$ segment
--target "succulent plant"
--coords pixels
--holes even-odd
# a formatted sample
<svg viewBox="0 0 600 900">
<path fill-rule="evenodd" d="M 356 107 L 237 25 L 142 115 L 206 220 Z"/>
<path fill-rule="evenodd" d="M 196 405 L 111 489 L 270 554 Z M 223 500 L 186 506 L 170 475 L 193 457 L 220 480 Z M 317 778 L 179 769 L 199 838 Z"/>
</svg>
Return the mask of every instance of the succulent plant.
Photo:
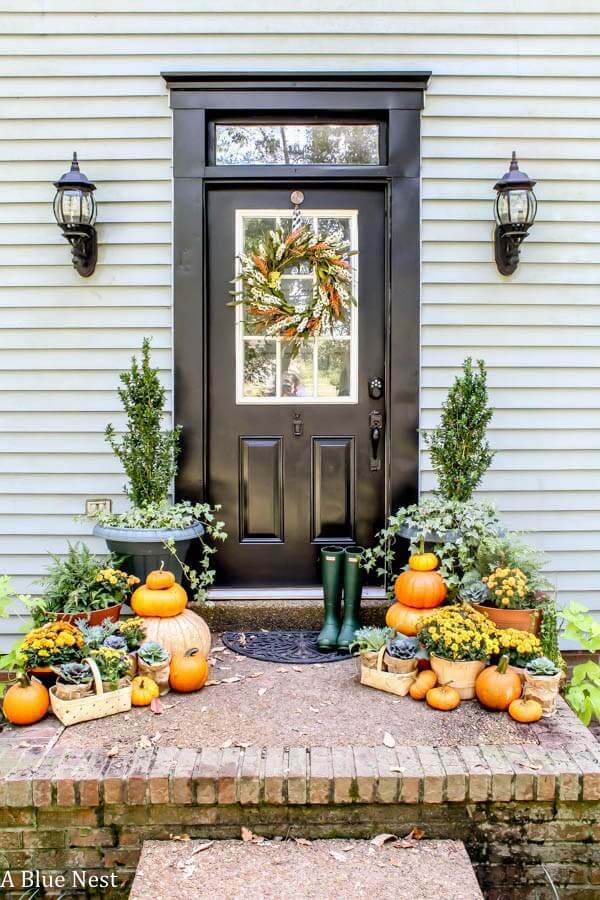
<svg viewBox="0 0 600 900">
<path fill-rule="evenodd" d="M 391 628 L 366 627 L 355 630 L 354 641 L 350 644 L 349 649 L 351 652 L 355 647 L 360 652 L 378 652 L 382 647 L 386 645 L 388 639 L 393 636 L 393 632 Z"/>
<path fill-rule="evenodd" d="M 460 589 L 460 597 L 464 602 L 475 604 L 485 604 L 490 598 L 490 592 L 486 585 L 481 581 L 477 580 Z"/>
<path fill-rule="evenodd" d="M 106 620 L 99 624 L 95 625 L 90 625 L 85 619 L 78 619 L 75 624 L 83 636 L 85 644 L 88 650 L 95 650 L 102 646 L 109 635 L 113 634 L 117 626 L 113 622 Z"/>
<path fill-rule="evenodd" d="M 83 684 L 92 680 L 92 671 L 87 663 L 69 662 L 55 668 L 55 672 L 58 674 L 62 681 L 72 684 Z"/>
<path fill-rule="evenodd" d="M 527 663 L 526 668 L 527 673 L 532 676 L 538 676 L 549 677 L 557 675 L 560 673 L 560 669 L 547 657 L 537 657 Z"/>
<path fill-rule="evenodd" d="M 157 665 L 166 663 L 169 659 L 169 654 L 158 642 L 152 641 L 147 641 L 138 649 L 138 658 L 148 665 Z"/>
<path fill-rule="evenodd" d="M 415 658 L 418 647 L 418 643 L 415 639 L 404 637 L 400 637 L 393 639 L 388 639 L 386 646 L 387 652 L 391 657 L 404 660 L 410 660 Z"/>
<path fill-rule="evenodd" d="M 108 647 L 112 649 L 119 650 L 128 651 L 128 647 L 127 642 L 123 636 L 116 634 L 112 634 L 104 639 L 103 646 Z"/>
</svg>

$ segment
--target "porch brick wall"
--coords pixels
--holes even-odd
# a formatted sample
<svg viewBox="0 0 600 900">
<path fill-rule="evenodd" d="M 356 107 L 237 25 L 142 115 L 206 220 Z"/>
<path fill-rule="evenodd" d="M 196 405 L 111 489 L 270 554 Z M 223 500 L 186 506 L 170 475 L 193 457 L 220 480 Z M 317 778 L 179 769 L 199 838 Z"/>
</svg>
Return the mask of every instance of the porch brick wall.
<svg viewBox="0 0 600 900">
<path fill-rule="evenodd" d="M 90 536 L 90 525 L 72 518 L 83 511 L 86 497 L 110 496 L 116 509 L 124 508 L 123 475 L 102 436 L 106 422 L 123 423 L 116 391 L 118 375 L 147 334 L 172 403 L 172 116 L 161 70 L 433 70 L 422 122 L 422 361 L 421 426 L 435 426 L 443 397 L 462 359 L 469 354 L 486 359 L 495 414 L 490 434 L 497 456 L 481 492 L 494 499 L 512 527 L 535 531 L 534 539 L 551 554 L 561 600 L 578 599 L 600 610 L 600 365 L 600 168 L 600 12 L 596 0 L 531 0 L 525 11 L 499 0 L 345 0 L 246 0 L 140 1 L 127 8 L 113 0 L 90 0 L 84 11 L 61 0 L 2 0 L 0 8 L 0 325 L 5 331 L 0 358 L 0 571 L 13 575 L 18 590 L 35 592 L 49 552 L 64 552 L 67 540 Z M 52 184 L 66 168 L 73 149 L 78 151 L 83 169 L 98 186 L 99 264 L 93 277 L 82 280 L 71 267 L 69 248 L 52 219 Z M 514 277 L 500 277 L 493 262 L 493 185 L 506 169 L 513 148 L 526 171 L 538 181 L 539 213 Z M 10 645 L 21 624 L 14 616 L 0 637 L 0 649 Z M 434 486 L 428 458 L 422 454 L 421 489 Z M 89 539 L 95 550 L 104 551 L 104 543 Z"/>
</svg>

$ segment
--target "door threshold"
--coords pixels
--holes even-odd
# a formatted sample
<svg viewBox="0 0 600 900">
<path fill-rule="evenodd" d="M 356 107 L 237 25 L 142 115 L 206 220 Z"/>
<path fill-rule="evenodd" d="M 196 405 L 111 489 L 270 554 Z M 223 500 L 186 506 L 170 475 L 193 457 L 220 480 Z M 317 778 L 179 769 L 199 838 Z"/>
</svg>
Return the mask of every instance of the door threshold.
<svg viewBox="0 0 600 900">
<path fill-rule="evenodd" d="M 323 589 L 319 587 L 243 588 L 228 588 L 211 588 L 208 592 L 208 601 L 230 600 L 323 600 Z M 386 594 L 385 589 L 381 587 L 364 587 L 362 595 L 364 599 L 384 599 Z"/>
</svg>

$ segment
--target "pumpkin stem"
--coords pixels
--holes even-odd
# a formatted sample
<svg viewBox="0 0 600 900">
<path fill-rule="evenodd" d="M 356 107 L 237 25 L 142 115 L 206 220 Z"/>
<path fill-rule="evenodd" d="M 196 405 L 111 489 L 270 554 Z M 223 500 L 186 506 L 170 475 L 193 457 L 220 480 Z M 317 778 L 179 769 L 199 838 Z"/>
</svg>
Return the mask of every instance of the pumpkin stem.
<svg viewBox="0 0 600 900">
<path fill-rule="evenodd" d="M 506 672 L 509 660 L 509 656 L 505 654 L 501 656 L 499 661 L 497 665 L 497 669 L 500 674 L 504 674 Z"/>
<path fill-rule="evenodd" d="M 21 671 L 16 674 L 15 683 L 17 683 L 23 688 L 28 687 L 31 683 L 31 679 L 26 671 Z"/>
<path fill-rule="evenodd" d="M 161 560 L 160 567 L 159 571 L 163 571 L 165 563 L 164 564 L 164 560 Z"/>
<path fill-rule="evenodd" d="M 424 554 L 425 550 L 425 544 L 424 537 L 421 537 L 421 539 L 419 545 L 419 552 L 420 554 Z"/>
<path fill-rule="evenodd" d="M 187 650 L 184 655 L 187 656 L 192 657 L 198 653 L 199 653 L 199 648 L 195 647 L 194 647 Z"/>
</svg>

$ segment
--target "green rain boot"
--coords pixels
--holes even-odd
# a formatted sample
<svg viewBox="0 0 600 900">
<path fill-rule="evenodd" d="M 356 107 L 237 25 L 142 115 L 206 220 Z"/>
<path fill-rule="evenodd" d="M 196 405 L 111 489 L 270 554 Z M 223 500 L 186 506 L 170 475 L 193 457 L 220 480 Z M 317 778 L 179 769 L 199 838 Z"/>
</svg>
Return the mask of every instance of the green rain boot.
<svg viewBox="0 0 600 900">
<path fill-rule="evenodd" d="M 326 546 L 321 549 L 321 569 L 325 608 L 324 623 L 317 641 L 319 650 L 326 652 L 336 650 L 340 624 L 342 578 L 344 559 L 344 548 L 339 546 Z"/>
<path fill-rule="evenodd" d="M 354 633 L 360 626 L 360 609 L 362 590 L 362 574 L 360 566 L 363 551 L 363 547 L 352 546 L 345 549 L 344 572 L 344 606 L 342 626 L 337 639 L 337 649 L 341 651 L 347 651 L 354 638 Z"/>
</svg>

